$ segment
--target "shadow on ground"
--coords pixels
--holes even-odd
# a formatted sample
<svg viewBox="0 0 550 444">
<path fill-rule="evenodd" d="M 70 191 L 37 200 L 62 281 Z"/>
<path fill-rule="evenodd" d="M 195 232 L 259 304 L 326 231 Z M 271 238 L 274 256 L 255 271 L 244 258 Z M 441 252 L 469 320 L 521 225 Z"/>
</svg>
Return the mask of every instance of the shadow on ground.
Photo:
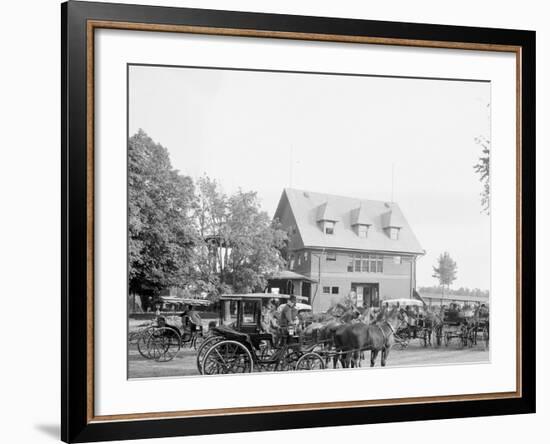
<svg viewBox="0 0 550 444">
<path fill-rule="evenodd" d="M 43 433 L 43 434 L 55 439 L 58 440 L 60 439 L 60 425 L 58 424 L 35 424 L 35 429 Z"/>
</svg>

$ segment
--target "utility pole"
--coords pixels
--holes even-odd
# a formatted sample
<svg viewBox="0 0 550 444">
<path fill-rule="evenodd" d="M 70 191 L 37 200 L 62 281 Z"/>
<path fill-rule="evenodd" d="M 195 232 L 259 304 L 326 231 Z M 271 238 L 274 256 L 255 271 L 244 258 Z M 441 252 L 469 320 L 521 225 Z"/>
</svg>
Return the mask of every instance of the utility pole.
<svg viewBox="0 0 550 444">
<path fill-rule="evenodd" d="M 316 257 L 317 255 L 318 261 L 318 280 L 315 292 L 313 296 L 311 302 L 312 307 L 318 291 L 321 285 L 321 260 L 324 254 L 325 250 L 326 249 L 323 249 L 320 254 L 315 254 Z M 312 254 L 312 258 L 314 256 L 313 252 Z"/>
<path fill-rule="evenodd" d="M 291 143 L 290 148 L 290 155 L 289 174 L 289 187 L 292 188 L 293 184 L 293 147 Z"/>
<path fill-rule="evenodd" d="M 392 162 L 392 171 L 391 188 L 391 203 L 395 202 L 394 201 L 394 171 L 395 163 Z"/>
</svg>

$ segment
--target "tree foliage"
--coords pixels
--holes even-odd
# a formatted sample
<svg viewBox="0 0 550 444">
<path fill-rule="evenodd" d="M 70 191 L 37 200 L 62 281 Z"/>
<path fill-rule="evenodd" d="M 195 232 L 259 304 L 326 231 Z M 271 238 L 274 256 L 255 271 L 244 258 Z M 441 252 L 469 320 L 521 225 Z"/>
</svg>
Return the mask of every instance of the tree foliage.
<svg viewBox="0 0 550 444">
<path fill-rule="evenodd" d="M 442 289 L 442 293 L 444 294 L 445 285 L 448 289 L 454 280 L 456 280 L 457 274 L 457 265 L 448 252 L 443 252 L 439 257 L 437 261 L 437 266 L 433 266 L 433 270 L 434 274 L 432 276 L 438 280 L 440 285 Z"/>
<path fill-rule="evenodd" d="M 129 282 L 131 291 L 151 290 L 154 294 L 160 289 L 172 286 L 183 286 L 187 284 L 194 270 L 194 249 L 200 239 L 192 217 L 196 204 L 193 181 L 172 168 L 167 150 L 141 130 L 129 139 L 128 152 L 128 216 Z"/>
<path fill-rule="evenodd" d="M 448 295 L 470 296 L 479 297 L 489 297 L 489 290 L 484 290 L 477 288 L 473 288 L 461 287 L 457 289 L 448 289 L 447 292 Z M 441 292 L 441 286 L 422 286 L 417 289 L 421 293 L 431 293 L 433 294 Z"/>
<path fill-rule="evenodd" d="M 181 174 L 172 167 L 167 149 L 153 141 L 143 130 L 130 137 L 128 150 L 129 282 L 131 292 L 158 294 L 161 289 L 171 287 L 207 293 L 214 296 L 226 291 L 247 292 L 262 290 L 267 285 L 266 276 L 283 267 L 284 261 L 280 252 L 286 242 L 286 232 L 280 229 L 261 208 L 257 193 L 240 191 L 228 196 L 224 194 L 216 181 L 205 176 L 197 180 L 196 187 L 191 178 Z"/>
<path fill-rule="evenodd" d="M 284 264 L 280 251 L 286 239 L 286 233 L 271 221 L 266 212 L 262 212 L 256 192 L 245 192 L 241 190 L 230 196 L 225 195 L 215 181 L 206 176 L 198 180 L 199 224 L 207 249 L 208 261 L 203 260 L 216 276 L 221 287 L 238 292 L 250 292 L 256 290 L 263 290 L 266 284 L 266 276 L 281 268 Z"/>
<path fill-rule="evenodd" d="M 475 142 L 482 147 L 482 153 L 478 160 L 478 163 L 474 165 L 474 171 L 479 175 L 479 179 L 482 184 L 482 192 L 480 193 L 481 199 L 482 211 L 490 215 L 490 141 L 483 137 L 476 137 Z"/>
</svg>

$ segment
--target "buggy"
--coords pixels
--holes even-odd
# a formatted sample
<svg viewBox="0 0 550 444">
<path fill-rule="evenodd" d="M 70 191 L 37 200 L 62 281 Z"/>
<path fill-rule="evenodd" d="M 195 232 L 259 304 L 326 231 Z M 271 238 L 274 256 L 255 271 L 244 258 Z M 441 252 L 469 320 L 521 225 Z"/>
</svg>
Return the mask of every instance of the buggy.
<svg viewBox="0 0 550 444">
<path fill-rule="evenodd" d="M 314 352 L 315 345 L 304 346 L 295 326 L 290 326 L 284 331 L 268 331 L 262 319 L 262 306 L 270 300 L 286 301 L 290 296 L 281 294 L 263 293 L 252 293 L 250 294 L 230 294 L 222 295 L 220 299 L 220 320 L 219 325 L 213 328 L 210 335 L 197 350 L 196 362 L 198 371 L 202 374 L 209 374 L 248 373 L 254 371 L 275 371 L 324 369 L 324 362 L 320 355 Z M 299 300 L 307 299 L 300 296 L 295 296 Z"/>
</svg>

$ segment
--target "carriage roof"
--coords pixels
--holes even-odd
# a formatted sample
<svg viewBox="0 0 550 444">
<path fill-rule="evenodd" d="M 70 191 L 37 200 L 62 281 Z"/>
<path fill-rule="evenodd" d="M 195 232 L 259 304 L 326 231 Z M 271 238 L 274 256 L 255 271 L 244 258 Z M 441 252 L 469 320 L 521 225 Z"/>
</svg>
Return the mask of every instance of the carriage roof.
<svg viewBox="0 0 550 444">
<path fill-rule="evenodd" d="M 291 295 L 284 294 L 268 293 L 246 293 L 244 294 L 223 294 L 220 296 L 220 300 L 241 301 L 250 300 L 267 299 L 288 299 Z M 307 297 L 295 295 L 297 300 L 307 300 Z"/>
<path fill-rule="evenodd" d="M 161 296 L 161 300 L 166 303 L 183 304 L 193 305 L 198 306 L 204 306 L 211 305 L 212 301 L 207 299 L 189 298 L 183 298 L 172 296 Z"/>
<path fill-rule="evenodd" d="M 401 306 L 419 306 L 421 307 L 425 305 L 422 301 L 415 299 L 400 298 L 398 299 L 390 299 L 382 301 L 383 303 L 387 303 L 390 305 L 395 305 L 399 304 Z"/>
</svg>

